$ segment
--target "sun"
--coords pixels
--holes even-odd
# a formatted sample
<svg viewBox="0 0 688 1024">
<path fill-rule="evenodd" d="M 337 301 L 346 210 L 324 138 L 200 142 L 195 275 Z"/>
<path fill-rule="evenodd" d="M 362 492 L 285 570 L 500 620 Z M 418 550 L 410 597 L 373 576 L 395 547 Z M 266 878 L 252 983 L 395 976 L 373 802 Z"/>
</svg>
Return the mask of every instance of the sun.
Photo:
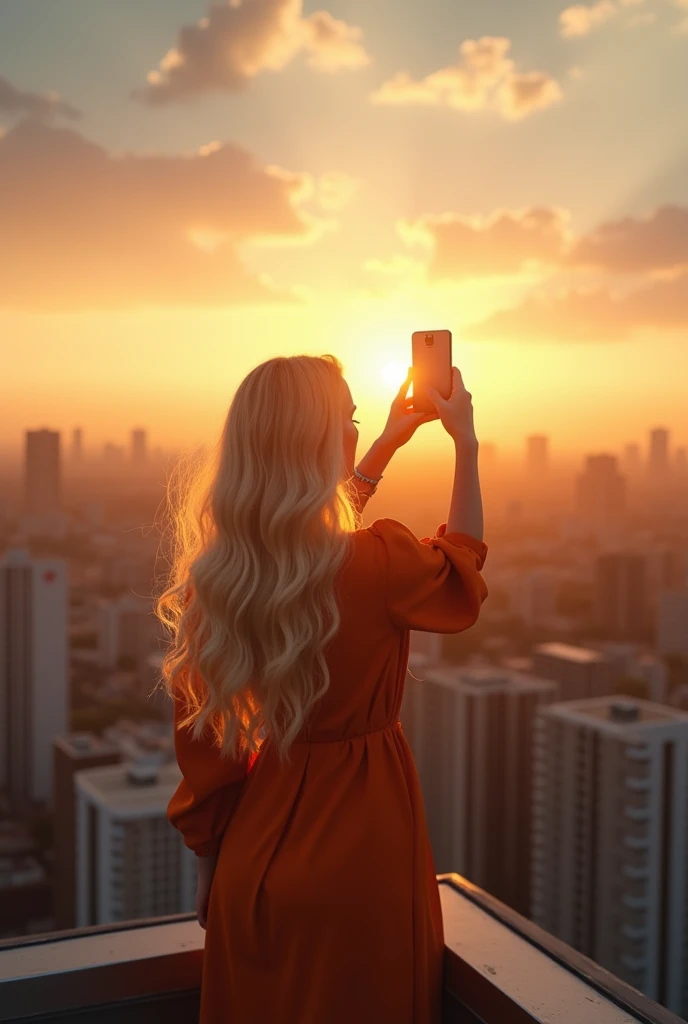
<svg viewBox="0 0 688 1024">
<path fill-rule="evenodd" d="M 387 391 L 396 391 L 400 388 L 406 377 L 408 372 L 408 365 L 398 358 L 387 359 L 381 363 L 379 371 L 380 380 Z"/>
</svg>

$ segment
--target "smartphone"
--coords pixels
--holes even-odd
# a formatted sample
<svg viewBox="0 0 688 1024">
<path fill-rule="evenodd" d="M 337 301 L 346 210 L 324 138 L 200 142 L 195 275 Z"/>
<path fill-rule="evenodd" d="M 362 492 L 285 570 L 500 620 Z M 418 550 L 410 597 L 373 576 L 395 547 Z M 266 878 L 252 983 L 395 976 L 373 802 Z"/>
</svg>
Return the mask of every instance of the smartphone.
<svg viewBox="0 0 688 1024">
<path fill-rule="evenodd" d="M 425 391 L 428 386 L 437 390 L 441 396 L 447 399 L 451 396 L 452 380 L 452 335 L 450 330 L 438 330 L 434 331 L 417 331 L 412 333 L 413 401 L 413 411 L 425 413 L 436 411 Z"/>
</svg>

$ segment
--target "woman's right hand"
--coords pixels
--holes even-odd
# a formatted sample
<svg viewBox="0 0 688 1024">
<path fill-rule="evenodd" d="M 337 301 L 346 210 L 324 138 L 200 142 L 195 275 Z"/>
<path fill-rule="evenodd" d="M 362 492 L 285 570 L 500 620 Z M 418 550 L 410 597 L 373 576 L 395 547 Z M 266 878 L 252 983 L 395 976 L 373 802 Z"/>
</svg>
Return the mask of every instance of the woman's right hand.
<svg viewBox="0 0 688 1024">
<path fill-rule="evenodd" d="M 472 396 L 465 388 L 461 374 L 455 365 L 452 369 L 452 388 L 450 397 L 446 400 L 433 388 L 427 387 L 426 392 L 437 412 L 444 428 L 457 444 L 477 447 L 478 442 L 475 433 L 473 417 Z"/>
</svg>

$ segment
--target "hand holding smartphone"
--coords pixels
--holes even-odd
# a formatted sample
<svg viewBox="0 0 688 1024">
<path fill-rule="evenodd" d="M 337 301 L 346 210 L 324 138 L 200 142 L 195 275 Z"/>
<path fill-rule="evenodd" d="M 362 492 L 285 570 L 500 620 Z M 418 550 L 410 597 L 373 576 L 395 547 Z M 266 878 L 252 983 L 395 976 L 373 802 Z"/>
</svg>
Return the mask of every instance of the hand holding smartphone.
<svg viewBox="0 0 688 1024">
<path fill-rule="evenodd" d="M 427 387 L 434 388 L 444 399 L 450 399 L 452 388 L 452 333 L 448 330 L 418 331 L 412 333 L 413 401 L 413 412 L 430 413 L 435 412 L 435 407 L 427 395 Z"/>
</svg>

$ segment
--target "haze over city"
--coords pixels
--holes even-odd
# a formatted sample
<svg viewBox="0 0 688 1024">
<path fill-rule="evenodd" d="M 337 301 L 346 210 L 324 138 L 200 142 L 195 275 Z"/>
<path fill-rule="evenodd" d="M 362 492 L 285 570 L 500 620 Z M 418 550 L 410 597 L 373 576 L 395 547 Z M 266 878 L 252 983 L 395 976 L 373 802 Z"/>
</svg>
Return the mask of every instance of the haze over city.
<svg viewBox="0 0 688 1024">
<path fill-rule="evenodd" d="M 365 672 L 379 662 L 390 676 L 367 680 L 391 721 L 329 730 L 299 750 L 337 750 L 360 775 L 321 774 L 343 803 L 356 795 L 350 818 L 317 811 L 317 857 L 346 820 L 341 871 L 358 865 L 372 889 L 334 887 L 303 841 L 285 872 L 277 856 L 300 833 L 276 779 L 269 778 L 265 862 L 318 915 L 331 896 L 354 913 L 378 910 L 386 964 L 367 988 L 400 999 L 393 942 L 417 1000 L 442 898 L 445 1020 L 547 1019 L 674 1024 L 688 1017 L 688 217 L 688 0 L 593 0 L 589 3 L 334 0 L 323 8 L 303 0 L 2 0 L 0 15 L 0 1003 L 15 1021 L 133 1015 L 140 1021 L 193 1019 L 206 955 L 202 873 L 224 843 L 242 855 L 249 832 L 232 832 L 244 782 L 269 746 L 269 736 L 245 776 L 212 782 L 216 752 L 198 746 L 198 783 L 185 778 L 173 704 L 159 688 L 171 634 L 157 601 L 175 557 L 171 510 L 180 462 L 216 445 L 237 387 L 253 368 L 274 356 L 334 354 L 352 391 L 359 441 L 350 477 L 364 526 L 346 541 L 386 543 L 385 575 L 367 558 L 364 581 L 332 671 L 348 700 L 363 693 Z M 211 514 L 260 527 L 254 550 L 238 528 L 208 573 L 220 638 L 239 594 L 263 582 L 257 556 L 241 574 L 237 552 L 276 556 L 268 480 L 280 504 L 308 478 L 283 440 L 302 436 L 279 420 L 267 474 L 250 476 L 252 451 L 226 474 L 247 502 L 243 515 L 219 487 Z M 446 329 L 472 402 L 478 446 L 467 423 L 425 422 L 402 444 L 407 412 L 383 432 L 411 363 L 411 332 Z M 272 637 L 302 636 L 284 626 L 284 607 L 299 612 L 319 574 L 308 569 L 303 589 L 270 590 L 263 620 L 242 597 L 244 651 L 264 652 Z M 248 996 L 270 998 L 277 967 L 296 962 L 292 917 L 279 910 L 288 940 Z M 215 933 L 215 977 L 246 980 L 260 959 L 248 938 L 233 973 Z M 337 927 L 322 945 L 335 968 L 369 958 Z M 237 883 L 227 871 L 214 902 L 257 890 L 274 922 L 277 887 Z M 367 806 L 375 758 L 350 754 L 380 741 L 385 785 Z M 308 984 L 286 978 L 291 996 L 319 994 L 308 956 Z M 295 809 L 319 773 L 290 776 Z M 405 837 L 377 859 L 372 835 Z M 376 946 L 363 916 L 353 934 Z M 431 850 L 433 865 L 418 888 L 419 866 Z M 270 386 L 263 409 L 281 410 Z M 346 459 L 356 430 L 344 423 Z M 237 588 L 221 592 L 235 569 Z"/>
</svg>

